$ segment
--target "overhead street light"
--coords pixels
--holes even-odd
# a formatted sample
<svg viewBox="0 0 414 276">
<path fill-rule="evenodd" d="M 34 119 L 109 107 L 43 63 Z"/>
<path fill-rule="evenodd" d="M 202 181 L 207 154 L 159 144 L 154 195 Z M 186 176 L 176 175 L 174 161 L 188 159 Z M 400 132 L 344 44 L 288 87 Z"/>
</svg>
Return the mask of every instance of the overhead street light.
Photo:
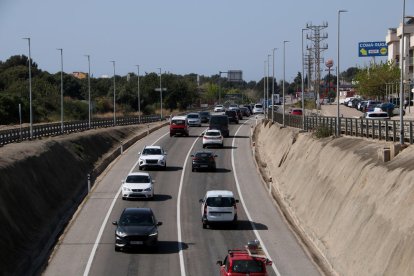
<svg viewBox="0 0 414 276">
<path fill-rule="evenodd" d="M 33 137 L 33 121 L 32 102 L 32 89 L 31 70 L 31 52 L 30 41 L 30 37 L 28 38 L 22 38 L 28 40 L 29 54 L 29 99 L 30 117 L 30 139 L 34 138 Z"/>
<path fill-rule="evenodd" d="M 85 55 L 88 59 L 88 127 L 90 130 L 91 126 L 91 94 L 90 77 L 90 55 Z"/>
<path fill-rule="evenodd" d="M 283 42 L 283 97 L 282 95 L 283 99 L 282 101 L 283 103 L 283 127 L 285 127 L 285 46 L 287 42 L 291 42 L 286 40 L 284 41 Z"/>
<path fill-rule="evenodd" d="M 141 123 L 141 119 L 140 102 L 140 70 L 139 72 L 140 65 L 136 65 L 137 69 L 137 78 L 138 78 L 137 82 L 138 88 L 138 113 L 139 123 Z"/>
<path fill-rule="evenodd" d="M 273 48 L 272 51 L 273 56 L 272 69 L 272 90 L 271 103 L 272 107 L 271 111 L 272 117 L 272 122 L 274 122 L 274 112 L 273 108 L 274 104 L 275 84 L 275 50 L 277 50 L 277 48 Z"/>
<path fill-rule="evenodd" d="M 160 85 L 159 83 L 160 87 L 160 117 L 162 121 L 163 116 L 162 103 L 163 99 L 162 101 L 163 97 L 162 99 L 162 69 L 160 68 L 156 68 L 159 69 L 160 73 Z"/>
<path fill-rule="evenodd" d="M 113 93 L 113 125 L 116 126 L 116 88 L 115 84 L 116 86 L 115 77 L 115 61 L 109 61 L 113 63 L 113 70 L 114 74 L 113 79 L 114 88 Z"/>
<path fill-rule="evenodd" d="M 63 134 L 64 130 L 64 125 L 63 121 L 64 115 L 63 98 L 63 49 L 61 48 L 56 49 L 59 51 L 60 51 L 61 57 L 61 131 Z"/>
<path fill-rule="evenodd" d="M 340 128 L 341 130 L 340 118 L 339 113 L 340 115 L 340 105 L 339 98 L 340 94 L 339 85 L 340 65 L 340 17 L 341 13 L 347 12 L 347 10 L 338 10 L 338 17 L 337 36 L 337 86 L 336 90 L 337 98 L 337 120 L 336 136 L 339 137 L 341 133 Z"/>
</svg>

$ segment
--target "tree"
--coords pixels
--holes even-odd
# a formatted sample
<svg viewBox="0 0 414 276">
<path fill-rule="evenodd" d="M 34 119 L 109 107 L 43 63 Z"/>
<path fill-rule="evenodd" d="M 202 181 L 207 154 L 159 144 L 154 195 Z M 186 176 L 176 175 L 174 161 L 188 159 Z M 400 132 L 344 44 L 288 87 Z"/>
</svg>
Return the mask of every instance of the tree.
<svg viewBox="0 0 414 276">
<path fill-rule="evenodd" d="M 359 94 L 368 98 L 384 98 L 386 95 L 386 84 L 397 81 L 400 75 L 400 69 L 392 62 L 382 62 L 379 64 L 373 64 L 370 66 L 365 68 L 359 69 L 355 77 L 357 82 L 356 86 Z"/>
</svg>

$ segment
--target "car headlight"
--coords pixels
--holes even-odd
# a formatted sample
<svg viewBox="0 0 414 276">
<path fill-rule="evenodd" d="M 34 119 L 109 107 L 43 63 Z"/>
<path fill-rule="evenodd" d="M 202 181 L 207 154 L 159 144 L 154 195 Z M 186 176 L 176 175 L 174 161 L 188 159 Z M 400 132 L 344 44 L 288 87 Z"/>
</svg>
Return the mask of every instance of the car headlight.
<svg viewBox="0 0 414 276">
<path fill-rule="evenodd" d="M 126 187 L 123 187 L 123 190 L 126 191 L 131 191 L 131 189 Z"/>
<path fill-rule="evenodd" d="M 150 187 L 145 189 L 143 190 L 145 191 L 152 191 L 152 187 Z"/>
<path fill-rule="evenodd" d="M 116 235 L 119 237 L 126 237 L 127 236 L 126 232 L 125 232 L 122 230 L 116 230 Z"/>
<path fill-rule="evenodd" d="M 150 238 L 152 236 L 157 236 L 158 234 L 158 233 L 157 229 L 153 229 L 155 230 L 153 231 L 149 234 Z"/>
</svg>

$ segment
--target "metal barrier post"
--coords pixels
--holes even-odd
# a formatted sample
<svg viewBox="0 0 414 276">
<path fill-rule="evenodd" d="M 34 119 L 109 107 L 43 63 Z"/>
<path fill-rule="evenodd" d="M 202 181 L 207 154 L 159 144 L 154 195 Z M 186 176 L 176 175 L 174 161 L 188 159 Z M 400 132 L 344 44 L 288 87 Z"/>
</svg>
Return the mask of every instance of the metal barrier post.
<svg viewBox="0 0 414 276">
<path fill-rule="evenodd" d="M 91 188 L 91 176 L 88 172 L 87 177 L 88 194 L 90 192 Z"/>
</svg>

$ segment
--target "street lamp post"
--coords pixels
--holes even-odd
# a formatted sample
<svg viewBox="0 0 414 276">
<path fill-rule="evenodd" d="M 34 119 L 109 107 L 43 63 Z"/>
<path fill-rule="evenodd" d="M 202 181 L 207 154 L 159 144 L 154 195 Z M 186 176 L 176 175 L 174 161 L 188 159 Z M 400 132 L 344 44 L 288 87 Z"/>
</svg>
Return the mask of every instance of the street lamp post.
<svg viewBox="0 0 414 276">
<path fill-rule="evenodd" d="M 59 51 L 60 51 L 61 57 L 61 131 L 63 134 L 64 130 L 64 125 L 63 120 L 64 116 L 63 97 L 63 49 L 61 48 L 56 49 Z"/>
<path fill-rule="evenodd" d="M 271 113 L 272 111 L 272 122 L 274 122 L 274 109 L 273 107 L 274 103 L 275 85 L 275 50 L 278 48 L 273 48 L 272 51 L 273 56 L 272 59 L 273 59 L 272 66 L 272 94 L 271 98 L 272 108 Z"/>
<path fill-rule="evenodd" d="M 265 59 L 264 64 L 264 72 L 263 83 L 264 87 L 263 94 L 263 106 L 264 108 L 264 104 L 266 99 L 266 62 L 267 62 Z"/>
<path fill-rule="evenodd" d="M 138 113 L 139 123 L 141 123 L 141 119 L 140 102 L 140 73 L 139 71 L 140 65 L 136 65 L 137 69 L 137 73 L 138 81 L 137 79 L 138 91 Z"/>
<path fill-rule="evenodd" d="M 302 129 L 305 130 L 305 113 L 304 96 L 304 43 L 303 39 L 304 31 L 308 30 L 306 29 L 308 28 L 302 28 L 302 66 L 301 84 L 301 88 L 302 92 L 301 94 L 302 110 Z"/>
<path fill-rule="evenodd" d="M 341 133 L 340 132 L 341 127 L 340 124 L 340 115 L 339 117 L 340 111 L 339 112 L 340 108 L 339 98 L 340 94 L 339 85 L 340 63 L 340 14 L 344 12 L 347 12 L 347 10 L 338 10 L 338 17 L 337 36 L 337 71 L 336 69 L 337 77 L 336 93 L 337 99 L 337 119 L 336 136 L 339 137 Z"/>
<path fill-rule="evenodd" d="M 405 47 L 405 27 L 404 29 L 405 21 L 405 0 L 403 0 L 402 22 L 402 29 L 400 45 L 400 92 L 400 144 L 403 145 L 404 143 L 404 136 L 403 119 L 404 89 L 404 75 Z"/>
<path fill-rule="evenodd" d="M 115 61 L 109 61 L 113 63 L 113 70 L 114 74 L 113 81 L 114 88 L 113 93 L 113 124 L 115 127 L 116 123 L 116 90 L 115 73 Z"/>
<path fill-rule="evenodd" d="M 266 119 L 269 119 L 269 113 L 268 115 L 269 110 L 268 106 L 269 100 L 269 78 L 270 72 L 269 68 L 270 64 L 270 60 L 269 60 L 271 55 L 269 53 L 267 56 L 267 84 L 266 95 L 266 99 L 265 106 L 264 106 L 266 109 L 265 113 L 266 115 Z"/>
<path fill-rule="evenodd" d="M 282 82 L 283 87 L 282 92 L 283 90 L 283 96 L 282 94 L 283 100 L 282 99 L 283 104 L 283 127 L 285 127 L 285 46 L 287 42 L 290 42 L 286 40 L 284 41 L 283 42 L 283 84 Z"/>
<path fill-rule="evenodd" d="M 162 94 L 162 69 L 160 68 L 158 68 L 160 72 L 160 111 L 161 121 L 163 117 L 162 102 L 163 101 Z"/>
<path fill-rule="evenodd" d="M 30 117 L 30 139 L 34 138 L 33 137 L 33 121 L 32 102 L 32 90 L 31 71 L 31 51 L 30 42 L 30 38 L 22 38 L 28 40 L 29 52 L 29 99 Z"/>
<path fill-rule="evenodd" d="M 88 127 L 90 130 L 91 126 L 91 94 L 90 77 L 90 55 L 85 55 L 88 59 Z"/>
</svg>

